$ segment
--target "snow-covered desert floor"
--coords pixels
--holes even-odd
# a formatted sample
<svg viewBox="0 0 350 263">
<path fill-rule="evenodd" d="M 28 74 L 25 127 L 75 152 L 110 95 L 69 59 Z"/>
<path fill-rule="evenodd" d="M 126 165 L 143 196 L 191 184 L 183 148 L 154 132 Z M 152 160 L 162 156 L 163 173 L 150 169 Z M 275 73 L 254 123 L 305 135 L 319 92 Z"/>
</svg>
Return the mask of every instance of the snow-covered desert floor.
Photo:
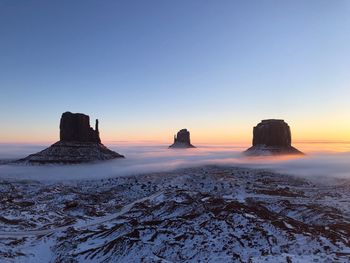
<svg viewBox="0 0 350 263">
<path fill-rule="evenodd" d="M 101 164 L 65 166 L 40 166 L 0 165 L 0 262 L 300 262 L 350 262 L 350 178 L 346 176 L 348 155 L 343 153 L 332 160 L 330 156 L 307 157 L 300 159 L 282 159 L 275 161 L 265 159 L 245 160 L 228 150 L 215 153 L 215 160 L 212 150 L 193 152 L 170 152 L 161 150 L 138 156 L 129 151 L 129 159 Z"/>
</svg>

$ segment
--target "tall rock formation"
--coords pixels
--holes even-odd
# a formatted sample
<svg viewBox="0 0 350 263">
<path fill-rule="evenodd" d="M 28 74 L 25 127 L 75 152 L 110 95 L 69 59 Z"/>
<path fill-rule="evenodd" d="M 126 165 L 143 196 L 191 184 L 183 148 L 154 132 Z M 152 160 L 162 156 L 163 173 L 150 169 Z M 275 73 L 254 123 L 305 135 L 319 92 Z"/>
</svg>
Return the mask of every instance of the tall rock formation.
<svg viewBox="0 0 350 263">
<path fill-rule="evenodd" d="M 181 129 L 174 137 L 174 143 L 168 147 L 171 148 L 194 148 L 196 147 L 192 145 L 190 141 L 190 132 L 186 129 Z"/>
<path fill-rule="evenodd" d="M 98 124 L 98 119 L 96 121 L 94 130 L 90 125 L 90 120 L 89 116 L 81 113 L 76 113 L 66 112 L 62 114 L 60 122 L 60 140 L 43 151 L 30 155 L 24 159 L 18 160 L 21 162 L 38 164 L 55 163 L 81 163 L 105 160 L 117 158 L 122 158 L 125 157 L 109 149 L 102 144 L 100 138 Z"/>
<path fill-rule="evenodd" d="M 292 146 L 291 145 L 291 132 L 289 126 L 284 120 L 268 119 L 260 122 L 253 130 L 253 146 L 244 152 L 247 155 L 252 155 L 250 156 L 259 155 L 271 155 L 294 154 L 304 154 Z"/>
<path fill-rule="evenodd" d="M 89 116 L 81 113 L 76 113 L 66 112 L 62 114 L 60 122 L 60 141 L 73 142 L 71 141 L 80 142 L 90 142 L 101 143 L 99 135 L 98 124 L 98 120 L 96 120 L 95 127 L 95 131 L 90 125 L 90 120 Z"/>
</svg>

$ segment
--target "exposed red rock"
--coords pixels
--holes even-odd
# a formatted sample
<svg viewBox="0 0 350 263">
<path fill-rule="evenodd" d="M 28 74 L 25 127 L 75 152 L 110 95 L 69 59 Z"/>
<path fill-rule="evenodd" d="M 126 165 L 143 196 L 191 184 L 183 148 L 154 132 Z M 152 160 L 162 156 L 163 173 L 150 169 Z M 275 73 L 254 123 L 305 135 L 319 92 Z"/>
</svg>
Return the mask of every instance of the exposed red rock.
<svg viewBox="0 0 350 263">
<path fill-rule="evenodd" d="M 194 148 L 196 147 L 192 145 L 190 141 L 190 132 L 186 129 L 181 129 L 174 137 L 174 143 L 168 147 L 171 148 Z"/>
<path fill-rule="evenodd" d="M 66 112 L 62 114 L 60 122 L 60 140 L 42 151 L 31 155 L 18 161 L 22 162 L 36 164 L 59 163 L 81 163 L 106 160 L 117 158 L 122 158 L 125 157 L 109 149 L 101 143 L 98 126 L 98 120 L 96 120 L 95 131 L 90 125 L 90 121 L 89 116 L 81 113 L 76 113 Z"/>
<path fill-rule="evenodd" d="M 293 154 L 304 154 L 292 146 L 291 145 L 291 131 L 289 126 L 284 120 L 268 119 L 260 122 L 253 130 L 253 146 L 243 153 L 250 155 L 270 155 Z"/>
</svg>

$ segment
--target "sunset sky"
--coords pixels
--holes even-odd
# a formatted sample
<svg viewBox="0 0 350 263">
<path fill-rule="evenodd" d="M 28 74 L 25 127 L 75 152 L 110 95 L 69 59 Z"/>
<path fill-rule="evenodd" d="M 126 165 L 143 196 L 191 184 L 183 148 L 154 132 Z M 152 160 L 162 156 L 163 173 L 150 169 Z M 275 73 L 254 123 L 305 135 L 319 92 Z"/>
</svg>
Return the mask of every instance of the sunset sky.
<svg viewBox="0 0 350 263">
<path fill-rule="evenodd" d="M 175 132 L 182 128 L 190 129 L 193 143 L 227 143 L 250 142 L 253 128 L 261 119 L 280 118 L 290 124 L 294 141 L 350 141 L 350 1 L 345 0 L 331 1 L 242 1 L 222 0 L 218 1 L 192 0 L 168 1 L 164 0 L 134 1 L 24 1 L 0 0 L 0 142 L 55 142 L 59 137 L 59 117 L 64 111 L 82 112 L 100 120 L 100 128 L 103 141 L 147 141 L 170 142 Z"/>
</svg>

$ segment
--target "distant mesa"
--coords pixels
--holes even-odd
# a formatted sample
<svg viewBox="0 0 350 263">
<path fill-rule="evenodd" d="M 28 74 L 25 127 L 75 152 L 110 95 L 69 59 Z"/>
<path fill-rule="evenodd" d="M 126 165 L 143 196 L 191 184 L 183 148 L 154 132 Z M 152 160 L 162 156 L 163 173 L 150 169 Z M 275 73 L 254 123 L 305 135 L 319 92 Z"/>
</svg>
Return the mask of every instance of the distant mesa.
<svg viewBox="0 0 350 263">
<path fill-rule="evenodd" d="M 260 121 L 260 123 L 253 129 L 253 146 L 243 153 L 250 156 L 273 155 L 302 155 L 303 153 L 295 148 L 291 146 L 291 133 L 289 125 L 283 120 L 271 119 Z"/>
<path fill-rule="evenodd" d="M 60 140 L 43 151 L 30 155 L 24 159 L 18 160 L 21 162 L 42 164 L 53 163 L 83 163 L 97 161 L 108 160 L 116 158 L 121 158 L 125 157 L 109 149 L 102 144 L 99 133 L 98 120 L 96 121 L 94 130 L 90 125 L 90 120 L 89 116 L 81 113 L 76 113 L 66 112 L 62 114 L 60 122 Z"/>
<path fill-rule="evenodd" d="M 196 147 L 192 145 L 190 141 L 190 132 L 186 129 L 181 129 L 174 137 L 174 143 L 168 147 L 171 148 L 194 148 Z"/>
</svg>

